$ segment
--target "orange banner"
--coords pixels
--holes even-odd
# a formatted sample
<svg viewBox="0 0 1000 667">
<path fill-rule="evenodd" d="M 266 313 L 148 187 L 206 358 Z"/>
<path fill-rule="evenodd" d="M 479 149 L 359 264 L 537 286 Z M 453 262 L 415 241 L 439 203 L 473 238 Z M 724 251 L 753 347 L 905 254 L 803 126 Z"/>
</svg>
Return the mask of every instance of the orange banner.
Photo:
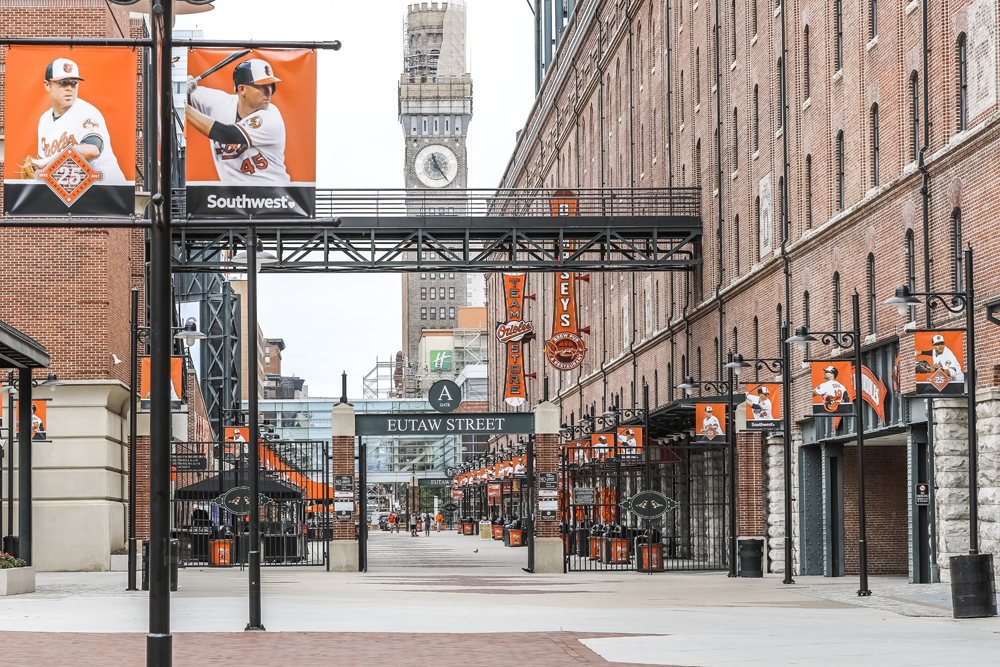
<svg viewBox="0 0 1000 667">
<path fill-rule="evenodd" d="M 513 407 L 517 407 L 525 403 L 526 397 L 523 345 L 524 340 L 532 331 L 532 325 L 523 319 L 526 278 L 524 273 L 516 274 L 505 273 L 503 276 L 506 314 L 507 320 L 498 324 L 496 334 L 499 341 L 507 345 L 507 356 L 504 401 Z"/>
<path fill-rule="evenodd" d="M 562 371 L 571 370 L 581 365 L 586 353 L 586 345 L 580 334 L 586 332 L 580 330 L 577 320 L 577 303 L 575 285 L 577 277 L 573 272 L 563 271 L 556 274 L 554 296 L 555 300 L 552 333 L 551 337 L 545 341 L 545 356 L 551 366 Z M 550 212 L 552 216 L 578 216 L 578 200 L 573 191 L 565 189 L 555 190 L 550 201 Z M 572 244 L 564 244 L 560 251 L 564 254 L 572 251 Z"/>
<path fill-rule="evenodd" d="M 852 402 L 854 396 L 853 365 L 850 361 L 813 361 L 811 365 L 811 371 L 813 391 L 813 416 L 834 417 L 854 414 Z"/>
<path fill-rule="evenodd" d="M 48 421 L 47 418 L 47 405 L 48 399 L 32 400 L 31 433 L 31 440 L 48 441 L 47 430 Z M 15 400 L 13 403 L 13 421 L 15 436 L 19 431 L 19 401 Z M 6 402 L 3 402 L 3 409 L 6 413 Z"/>
<path fill-rule="evenodd" d="M 717 443 L 726 441 L 726 403 L 697 403 L 695 412 L 696 430 L 695 442 L 712 443 Z"/>
<path fill-rule="evenodd" d="M 644 429 L 641 427 L 627 426 L 625 427 L 618 427 L 616 433 L 616 453 L 624 458 L 636 458 L 642 455 L 644 439 Z"/>
<path fill-rule="evenodd" d="M 746 406 L 745 410 L 746 426 L 747 430 L 772 430 L 781 428 L 781 384 L 775 383 L 746 384 Z"/>
<path fill-rule="evenodd" d="M 170 376 L 171 380 L 170 387 L 170 395 L 171 409 L 180 410 L 183 393 L 183 357 L 171 357 Z M 147 356 L 140 358 L 140 409 L 150 410 L 151 358 Z"/>
<path fill-rule="evenodd" d="M 965 393 L 965 369 L 963 364 L 964 352 L 964 331 L 956 330 L 940 330 L 936 331 L 914 331 L 916 394 L 923 396 L 960 395 Z"/>
</svg>

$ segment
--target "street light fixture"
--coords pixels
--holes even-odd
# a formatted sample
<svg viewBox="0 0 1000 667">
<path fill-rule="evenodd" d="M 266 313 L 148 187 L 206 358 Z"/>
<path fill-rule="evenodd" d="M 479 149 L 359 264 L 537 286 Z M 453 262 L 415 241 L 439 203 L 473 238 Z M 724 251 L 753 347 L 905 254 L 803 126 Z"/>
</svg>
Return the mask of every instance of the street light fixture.
<svg viewBox="0 0 1000 667">
<path fill-rule="evenodd" d="M 803 326 L 797 326 L 794 335 L 786 339 L 786 343 L 795 345 L 797 349 L 804 350 L 806 345 L 816 342 L 841 348 L 854 348 L 854 393 L 853 402 L 857 455 L 858 493 L 858 521 L 859 535 L 858 546 L 859 568 L 859 588 L 856 594 L 863 597 L 872 595 L 868 583 L 868 574 L 866 528 L 864 442 L 864 431 L 862 402 L 860 313 L 859 294 L 856 288 L 852 295 L 852 306 L 854 325 L 852 330 L 839 330 L 816 332 L 818 339 Z M 786 470 L 786 478 L 791 470 Z"/>
<path fill-rule="evenodd" d="M 900 315 L 906 315 L 910 308 L 922 303 L 919 297 L 925 297 L 928 309 L 940 305 L 953 314 L 965 313 L 967 338 L 966 351 L 966 368 L 967 426 L 969 442 L 969 554 L 950 557 L 952 580 L 953 614 L 955 618 L 997 616 L 996 597 L 992 588 L 993 554 L 979 554 L 978 505 L 978 442 L 976 404 L 977 382 L 975 347 L 974 291 L 973 280 L 973 252 L 970 245 L 964 251 L 964 289 L 950 292 L 913 292 L 905 285 L 896 288 L 894 296 L 883 302 L 896 307 Z M 959 583 L 961 590 L 956 592 L 956 573 L 961 573 L 969 579 Z"/>
</svg>

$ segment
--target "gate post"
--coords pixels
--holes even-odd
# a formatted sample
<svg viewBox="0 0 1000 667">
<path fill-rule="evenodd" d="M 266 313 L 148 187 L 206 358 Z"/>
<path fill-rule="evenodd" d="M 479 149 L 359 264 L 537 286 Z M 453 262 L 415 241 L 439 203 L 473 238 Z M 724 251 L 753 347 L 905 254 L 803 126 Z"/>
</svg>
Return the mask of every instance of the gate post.
<svg viewBox="0 0 1000 667">
<path fill-rule="evenodd" d="M 564 573 L 564 549 L 562 540 L 559 534 L 559 520 L 558 512 L 554 520 L 542 520 L 542 513 L 538 506 L 539 490 L 538 481 L 542 473 L 558 474 L 559 436 L 559 408 L 550 402 L 546 401 L 539 404 L 535 409 L 534 476 L 529 482 L 529 492 L 533 497 L 535 509 L 534 521 L 535 531 L 534 548 L 535 552 L 534 565 L 534 573 Z"/>
<path fill-rule="evenodd" d="M 331 464 L 331 474 L 335 480 L 337 475 L 350 475 L 353 480 L 355 472 L 355 412 L 353 406 L 344 401 L 334 406 L 332 411 Z M 359 563 L 358 552 L 358 541 L 355 532 L 354 517 L 359 509 L 356 507 L 349 520 L 338 520 L 334 511 L 333 516 L 332 541 L 330 541 L 328 570 L 339 572 L 357 572 Z M 364 517 L 359 518 L 364 521 Z"/>
</svg>

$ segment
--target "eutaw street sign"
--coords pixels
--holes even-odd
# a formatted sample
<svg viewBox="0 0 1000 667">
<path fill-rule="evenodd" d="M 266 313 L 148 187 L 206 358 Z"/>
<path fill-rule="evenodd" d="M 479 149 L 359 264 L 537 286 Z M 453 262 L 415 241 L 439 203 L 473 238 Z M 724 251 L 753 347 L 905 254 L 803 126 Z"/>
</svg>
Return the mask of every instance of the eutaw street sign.
<svg viewBox="0 0 1000 667">
<path fill-rule="evenodd" d="M 534 413 L 466 413 L 448 416 L 424 413 L 361 414 L 355 417 L 356 435 L 385 435 L 404 434 L 408 435 L 487 434 L 526 434 L 534 432 Z"/>
</svg>

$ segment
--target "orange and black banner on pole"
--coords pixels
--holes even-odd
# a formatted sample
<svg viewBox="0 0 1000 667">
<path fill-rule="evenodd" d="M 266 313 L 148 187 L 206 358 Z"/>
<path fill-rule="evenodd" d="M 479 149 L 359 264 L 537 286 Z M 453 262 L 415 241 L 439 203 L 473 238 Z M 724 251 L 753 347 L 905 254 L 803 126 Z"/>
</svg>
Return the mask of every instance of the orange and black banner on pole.
<svg viewBox="0 0 1000 667">
<path fill-rule="evenodd" d="M 506 321 L 497 324 L 496 334 L 498 341 L 507 345 L 507 358 L 504 395 L 505 402 L 513 407 L 518 407 L 526 401 L 526 396 L 523 343 L 533 330 L 532 324 L 524 320 L 524 301 L 527 297 L 524 292 L 526 283 L 526 273 L 504 273 L 503 277 L 506 314 Z"/>
<path fill-rule="evenodd" d="M 545 343 L 545 355 L 550 365 L 561 371 L 571 370 L 581 365 L 586 353 L 586 344 L 580 334 L 589 332 L 589 329 L 579 329 L 577 318 L 577 302 L 575 285 L 576 279 L 586 279 L 568 271 L 560 271 L 555 276 L 555 297 L 552 335 Z M 578 216 L 578 201 L 571 190 L 557 190 L 550 201 L 550 211 L 553 216 Z M 564 244 L 561 252 L 572 252 L 571 244 Z"/>
</svg>

